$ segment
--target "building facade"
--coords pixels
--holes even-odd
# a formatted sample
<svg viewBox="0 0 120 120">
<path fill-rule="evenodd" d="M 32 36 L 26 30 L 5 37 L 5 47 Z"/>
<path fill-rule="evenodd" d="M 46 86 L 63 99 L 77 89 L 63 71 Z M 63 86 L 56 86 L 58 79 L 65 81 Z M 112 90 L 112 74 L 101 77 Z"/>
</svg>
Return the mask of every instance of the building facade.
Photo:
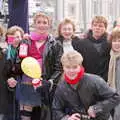
<svg viewBox="0 0 120 120">
<path fill-rule="evenodd" d="M 120 17 L 120 0 L 29 0 L 29 17 L 30 27 L 32 24 L 32 18 L 34 14 L 38 11 L 44 11 L 50 15 L 53 21 L 53 29 L 55 29 L 60 21 L 67 17 L 68 18 L 70 18 L 75 22 L 76 26 L 76 31 L 79 31 L 77 32 L 84 30 L 84 31 L 89 28 L 90 28 L 91 19 L 96 15 L 101 15 L 105 16 L 108 20 L 109 22 L 109 26 L 108 30 L 111 30 L 113 25 L 112 25 L 115 19 L 118 19 L 116 18 Z M 1 7 L 0 13 L 4 16 L 6 16 L 8 12 L 7 6 L 8 0 L 0 0 L 0 9 Z M 6 19 L 6 17 L 2 18 L 0 18 L 0 20 L 4 22 L 4 21 L 7 22 Z"/>
<path fill-rule="evenodd" d="M 63 18 L 68 17 L 74 20 L 75 23 L 77 27 L 77 31 L 80 31 L 82 29 L 87 30 L 85 29 L 90 28 L 90 24 L 92 19 L 95 15 L 101 15 L 105 16 L 108 20 L 109 24 L 109 26 L 108 30 L 111 30 L 113 25 L 114 20 L 120 16 L 120 1 L 118 0 L 73 0 L 75 1 L 71 0 L 56 0 L 56 17 L 57 15 L 56 19 L 58 22 L 62 20 Z"/>
</svg>

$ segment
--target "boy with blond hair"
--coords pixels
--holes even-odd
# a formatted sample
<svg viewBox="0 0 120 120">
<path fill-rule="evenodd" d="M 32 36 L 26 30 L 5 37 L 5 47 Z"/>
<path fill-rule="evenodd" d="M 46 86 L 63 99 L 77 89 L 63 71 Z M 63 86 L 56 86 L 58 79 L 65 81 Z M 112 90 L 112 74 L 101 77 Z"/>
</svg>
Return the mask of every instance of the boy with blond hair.
<svg viewBox="0 0 120 120">
<path fill-rule="evenodd" d="M 61 60 L 63 67 L 64 73 L 62 81 L 58 84 L 53 101 L 52 108 L 53 116 L 53 120 L 86 120 L 88 119 L 93 120 L 91 119 L 98 120 L 108 120 L 109 118 L 111 108 L 112 110 L 120 101 L 120 97 L 116 92 L 114 89 L 110 88 L 102 78 L 96 75 L 90 74 L 84 72 L 84 68 L 82 66 L 83 58 L 81 54 L 76 51 L 69 51 L 71 52 L 64 53 L 61 59 Z"/>
</svg>

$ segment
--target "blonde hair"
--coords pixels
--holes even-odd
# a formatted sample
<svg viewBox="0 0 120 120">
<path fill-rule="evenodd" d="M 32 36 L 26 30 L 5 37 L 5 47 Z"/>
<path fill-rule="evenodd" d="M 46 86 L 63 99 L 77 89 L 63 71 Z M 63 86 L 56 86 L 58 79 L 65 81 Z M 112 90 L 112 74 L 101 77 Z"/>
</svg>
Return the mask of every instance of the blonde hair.
<svg viewBox="0 0 120 120">
<path fill-rule="evenodd" d="M 72 51 L 70 51 L 66 53 L 63 53 L 62 58 L 61 56 L 61 61 L 63 66 L 66 64 L 70 64 L 71 65 L 75 64 L 82 65 L 83 59 L 82 55 L 78 52 L 74 50 Z"/>
<path fill-rule="evenodd" d="M 14 35 L 16 31 L 19 31 L 19 33 L 20 31 L 22 38 L 24 34 L 24 30 L 20 27 L 15 25 L 15 26 L 10 27 L 7 31 L 6 36 L 9 35 Z"/>
<path fill-rule="evenodd" d="M 40 17 L 46 18 L 48 20 L 49 26 L 51 24 L 51 20 L 49 16 L 44 13 L 40 12 L 37 12 L 34 16 L 33 21 L 35 25 L 37 19 Z"/>
<path fill-rule="evenodd" d="M 67 24 L 71 24 L 73 28 L 74 33 L 75 31 L 75 25 L 72 20 L 71 20 L 67 18 L 66 18 L 59 24 L 58 29 L 58 33 L 59 37 L 61 34 L 61 30 L 62 26 Z"/>
<path fill-rule="evenodd" d="M 4 35 L 6 31 L 4 27 L 1 25 L 0 26 L 0 36 L 3 36 Z"/>
<path fill-rule="evenodd" d="M 119 27 L 115 27 L 112 31 L 110 35 L 109 39 L 112 43 L 113 42 L 115 41 L 113 40 L 120 39 L 120 28 Z"/>
<path fill-rule="evenodd" d="M 94 22 L 95 23 L 103 23 L 106 29 L 108 25 L 108 22 L 106 18 L 102 16 L 95 16 L 92 20 L 92 26 Z"/>
</svg>

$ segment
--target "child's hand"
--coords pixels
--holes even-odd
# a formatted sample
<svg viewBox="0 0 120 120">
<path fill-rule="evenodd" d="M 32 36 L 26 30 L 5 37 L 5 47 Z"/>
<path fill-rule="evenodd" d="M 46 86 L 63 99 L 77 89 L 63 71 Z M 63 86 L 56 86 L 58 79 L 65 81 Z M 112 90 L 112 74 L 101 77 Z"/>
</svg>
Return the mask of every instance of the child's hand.
<svg viewBox="0 0 120 120">
<path fill-rule="evenodd" d="M 28 40 L 30 39 L 30 35 L 27 33 L 25 33 L 23 37 L 23 39 Z"/>
<path fill-rule="evenodd" d="M 42 81 L 39 79 L 33 79 L 32 82 L 34 89 L 36 89 L 41 86 L 42 86 Z"/>
<path fill-rule="evenodd" d="M 97 117 L 96 116 L 94 109 L 91 105 L 88 110 L 88 115 L 93 118 Z"/>
<path fill-rule="evenodd" d="M 68 119 L 69 120 L 82 120 L 80 118 L 80 114 L 79 113 L 75 113 L 71 115 Z"/>
<path fill-rule="evenodd" d="M 9 87 L 14 88 L 16 86 L 17 82 L 13 77 L 12 77 L 8 79 L 7 82 L 9 86 Z"/>
</svg>

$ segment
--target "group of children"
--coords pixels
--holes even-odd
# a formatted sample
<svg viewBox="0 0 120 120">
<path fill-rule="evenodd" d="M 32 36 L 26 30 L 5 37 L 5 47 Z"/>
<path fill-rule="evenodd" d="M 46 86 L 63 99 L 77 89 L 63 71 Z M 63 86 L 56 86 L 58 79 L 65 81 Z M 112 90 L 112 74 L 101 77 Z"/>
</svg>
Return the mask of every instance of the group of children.
<svg viewBox="0 0 120 120">
<path fill-rule="evenodd" d="M 105 18 L 101 16 L 94 17 L 92 24 L 92 28 L 86 36 L 88 36 L 82 40 L 74 35 L 75 30 L 75 26 L 73 22 L 69 19 L 65 19 L 59 24 L 58 31 L 58 37 L 56 38 L 49 33 L 49 29 L 51 25 L 51 20 L 48 15 L 40 12 L 35 15 L 33 19 L 34 25 L 34 29 L 29 35 L 25 35 L 23 29 L 18 26 L 13 26 L 9 28 L 6 32 L 3 32 L 3 27 L 0 27 L 0 31 L 1 35 L 0 39 L 6 41 L 7 45 L 6 49 L 0 47 L 0 120 L 42 120 L 82 120 L 86 119 L 97 120 L 109 120 L 110 111 L 117 106 L 114 112 L 113 120 L 119 120 L 119 112 L 120 106 L 118 105 L 120 101 L 119 91 L 120 91 L 119 73 L 120 45 L 120 30 L 119 26 L 114 28 L 109 37 L 109 42 L 104 40 L 106 40 L 106 32 L 107 24 Z M 24 58 L 29 56 L 33 57 L 37 60 L 39 64 L 42 69 L 42 85 L 35 89 L 32 83 L 33 78 L 30 77 L 23 73 L 21 69 L 21 62 Z M 27 51 L 24 53 L 20 53 L 20 49 L 24 42 Z M 40 114 L 34 116 L 33 111 L 37 108 L 36 113 Z M 108 81 L 107 78 L 107 71 L 108 73 Z M 109 66 L 109 73 L 107 70 Z M 110 62 L 107 61 L 110 59 Z M 105 73 L 103 70 L 104 67 Z M 97 75 L 90 74 L 92 73 Z"/>
<path fill-rule="evenodd" d="M 50 19 L 46 14 L 39 12 L 34 17 L 34 30 L 29 34 L 31 35 L 25 35 L 23 30 L 21 27 L 17 26 L 13 26 L 8 29 L 5 35 L 5 40 L 3 41 L 6 41 L 8 45 L 6 51 L 3 52 L 3 50 L 1 47 L 1 56 L 0 63 L 1 61 L 0 74 L 0 93 L 0 120 L 15 120 L 20 118 L 16 118 L 16 114 L 20 113 L 19 114 L 21 120 L 31 120 L 33 108 L 39 107 L 40 112 L 43 105 L 43 101 L 48 106 L 50 106 L 49 93 L 48 95 L 49 89 L 50 88 L 55 88 L 60 76 L 61 76 L 62 70 L 60 59 L 62 51 L 61 45 L 55 39 L 48 31 L 51 24 L 51 20 Z M 29 56 L 35 58 L 38 62 L 42 70 L 42 77 L 43 81 L 42 86 L 43 87 L 42 92 L 36 92 L 33 87 L 32 82 L 33 78 L 29 77 L 30 76 L 25 75 L 21 69 L 21 62 L 25 57 L 29 57 Z M 42 114 L 32 118 L 38 120 L 36 119 L 49 118 L 50 120 L 51 116 L 46 116 L 46 111 L 40 113 Z M 51 93 L 54 92 L 51 89 Z M 2 33 L 1 31 L 1 35 L 3 35 Z M 24 47 L 22 46 L 24 43 Z M 52 97 L 51 95 L 51 99 L 52 101 Z M 1 29 L 2 31 L 2 26 Z M 28 40 L 23 40 L 26 39 Z"/>
</svg>

